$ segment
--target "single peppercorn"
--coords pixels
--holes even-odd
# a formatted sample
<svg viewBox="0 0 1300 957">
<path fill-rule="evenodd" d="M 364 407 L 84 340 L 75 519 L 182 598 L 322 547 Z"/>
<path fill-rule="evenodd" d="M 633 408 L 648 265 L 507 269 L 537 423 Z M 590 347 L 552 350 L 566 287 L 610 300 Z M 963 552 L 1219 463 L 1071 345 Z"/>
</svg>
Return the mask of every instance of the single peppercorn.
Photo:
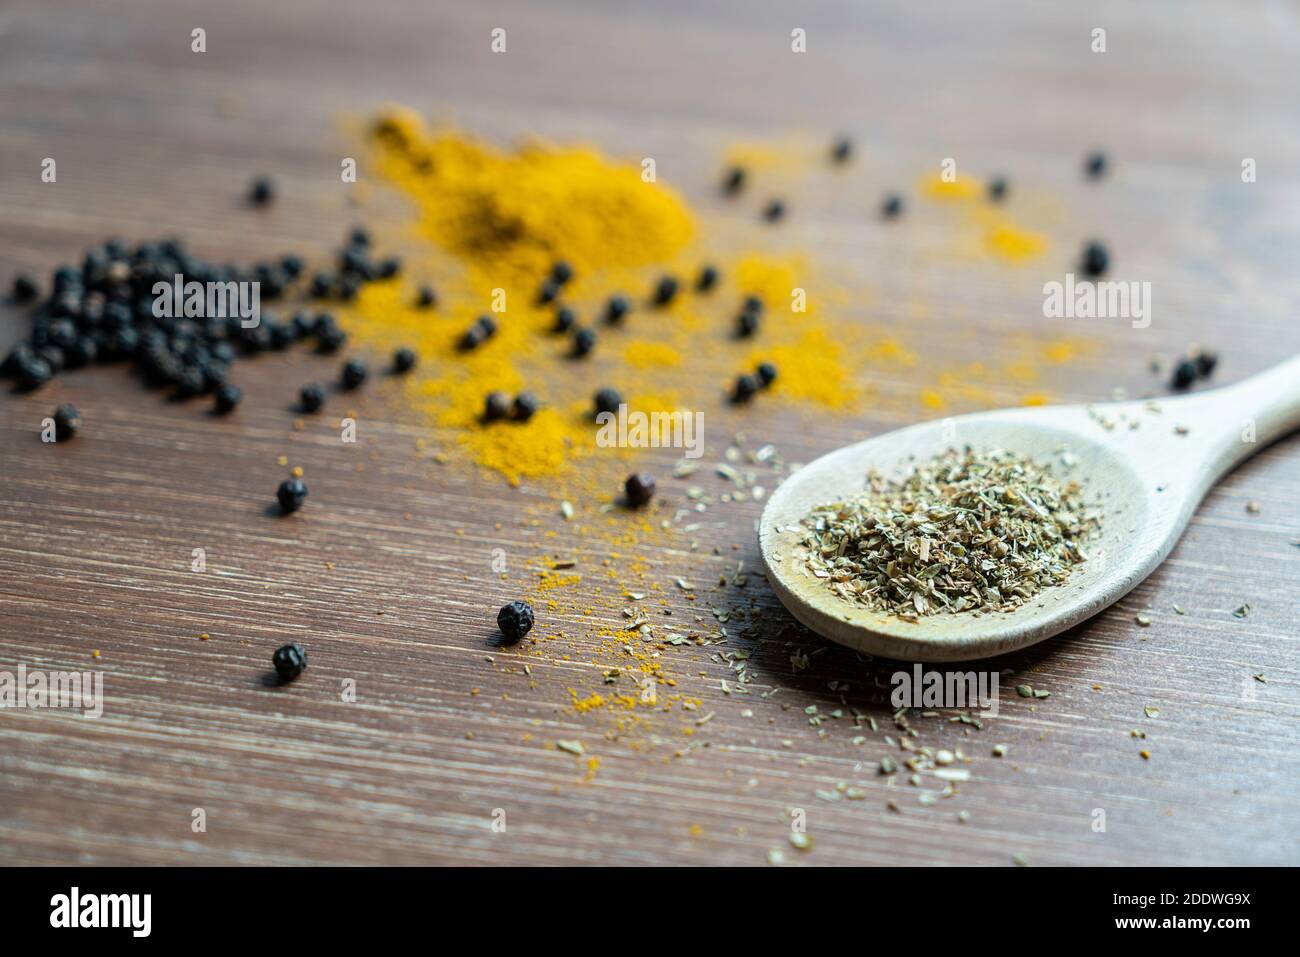
<svg viewBox="0 0 1300 957">
<path fill-rule="evenodd" d="M 532 606 L 524 601 L 513 601 L 500 608 L 496 622 L 506 644 L 512 644 L 518 642 L 531 630 L 534 624 L 534 614 Z"/>
<path fill-rule="evenodd" d="M 841 137 L 832 144 L 831 153 L 831 158 L 834 163 L 841 164 L 845 163 L 852 157 L 853 149 L 853 143 L 846 137 Z"/>
<path fill-rule="evenodd" d="M 553 330 L 558 333 L 565 333 L 571 331 L 576 324 L 577 320 L 576 314 L 573 309 L 567 306 L 560 306 L 555 313 L 555 322 Z"/>
<path fill-rule="evenodd" d="M 760 323 L 759 315 L 755 312 L 745 310 L 737 317 L 737 335 L 742 338 L 747 338 L 753 336 L 758 330 Z"/>
<path fill-rule="evenodd" d="M 1217 365 L 1218 357 L 1216 353 L 1198 350 L 1193 358 L 1196 365 L 1198 376 L 1205 379 L 1211 375 Z"/>
<path fill-rule="evenodd" d="M 734 196 L 740 193 L 746 183 L 747 175 L 745 169 L 740 166 L 733 166 L 725 173 L 722 187 L 725 194 L 730 196 Z"/>
<path fill-rule="evenodd" d="M 322 330 L 318 331 L 316 336 L 319 352 L 330 354 L 337 352 L 346 341 L 347 337 L 343 330 L 335 326 L 330 326 Z"/>
<path fill-rule="evenodd" d="M 593 403 L 596 416 L 602 413 L 616 414 L 623 400 L 619 392 L 612 388 L 606 387 L 597 391 L 594 396 Z"/>
<path fill-rule="evenodd" d="M 631 507 L 638 508 L 647 505 L 653 498 L 656 487 L 655 477 L 647 473 L 634 473 L 625 480 L 625 494 L 627 502 Z"/>
<path fill-rule="evenodd" d="M 652 298 L 652 303 L 656 306 L 662 307 L 671 303 L 678 291 L 678 280 L 672 276 L 662 276 L 657 283 Z"/>
<path fill-rule="evenodd" d="M 573 337 L 573 355 L 576 357 L 583 357 L 591 353 L 596 344 L 597 338 L 595 331 L 589 328 L 581 328 L 576 331 Z"/>
<path fill-rule="evenodd" d="M 431 308 L 436 306 L 438 301 L 436 292 L 433 287 L 429 285 L 422 286 L 417 296 L 417 305 L 421 308 Z"/>
<path fill-rule="evenodd" d="M 1000 202 L 1006 197 L 1008 190 L 1008 183 L 1005 177 L 1000 176 L 996 176 L 989 182 L 988 189 L 988 195 L 991 201 L 996 202 Z"/>
<path fill-rule="evenodd" d="M 284 514 L 295 512 L 303 506 L 308 493 L 307 485 L 300 479 L 292 478 L 282 482 L 278 488 L 276 498 Z"/>
<path fill-rule="evenodd" d="M 551 280 L 557 284 L 563 285 L 569 282 L 573 276 L 573 270 L 571 265 L 567 261 L 559 260 L 552 265 L 550 276 Z"/>
<path fill-rule="evenodd" d="M 630 310 L 630 303 L 626 297 L 617 294 L 610 297 L 606 306 L 604 319 L 609 324 L 619 324 Z"/>
<path fill-rule="evenodd" d="M 554 302 L 559 296 L 562 285 L 549 278 L 542 282 L 538 292 L 537 301 L 538 305 L 545 305 Z"/>
<path fill-rule="evenodd" d="M 14 302 L 18 304 L 24 304 L 36 299 L 39 293 L 39 288 L 34 280 L 26 274 L 19 274 L 14 278 L 12 288 L 12 297 Z"/>
<path fill-rule="evenodd" d="M 1107 271 L 1109 263 L 1109 256 L 1107 250 L 1100 242 L 1090 241 L 1085 245 L 1081 261 L 1081 268 L 1085 275 L 1091 277 L 1099 277 Z"/>
<path fill-rule="evenodd" d="M 895 193 L 886 196 L 882 204 L 881 211 L 884 218 L 889 219 L 897 218 L 901 214 L 904 204 L 902 195 Z"/>
<path fill-rule="evenodd" d="M 494 391 L 485 396 L 483 420 L 489 422 L 506 418 L 510 414 L 511 404 L 509 397 L 504 392 Z"/>
<path fill-rule="evenodd" d="M 748 374 L 741 374 L 735 381 L 733 392 L 733 401 L 740 403 L 749 401 L 759 389 L 759 381 L 756 376 Z"/>
<path fill-rule="evenodd" d="M 281 680 L 287 682 L 297 678 L 307 666 L 307 656 L 304 649 L 298 643 L 290 643 L 279 648 L 274 652 L 272 661 L 274 669 Z"/>
<path fill-rule="evenodd" d="M 214 395 L 215 411 L 220 414 L 226 414 L 234 410 L 241 401 L 243 394 L 241 389 L 229 383 L 223 383 L 217 387 Z"/>
<path fill-rule="evenodd" d="M 411 370 L 416 365 L 417 359 L 416 353 L 412 350 L 408 348 L 400 348 L 394 353 L 393 362 L 393 369 L 395 373 L 403 374 Z"/>
<path fill-rule="evenodd" d="M 53 416 L 56 441 L 64 441 L 75 436 L 82 423 L 82 417 L 76 408 L 70 404 L 66 404 L 57 408 Z"/>
<path fill-rule="evenodd" d="M 1174 389 L 1181 390 L 1189 388 L 1198 377 L 1198 370 L 1195 362 L 1190 359 L 1182 359 L 1175 367 L 1171 384 Z"/>
<path fill-rule="evenodd" d="M 326 396 L 323 389 L 319 384 L 312 383 L 302 387 L 299 395 L 301 408 L 305 413 L 316 413 L 322 406 Z"/>
<path fill-rule="evenodd" d="M 356 247 L 368 247 L 372 241 L 368 230 L 364 227 L 359 226 L 353 228 L 350 233 L 348 239 L 349 245 Z"/>
<path fill-rule="evenodd" d="M 512 407 L 513 418 L 518 421 L 526 422 L 535 414 L 539 407 L 539 403 L 535 395 L 528 391 L 520 392 L 515 398 Z"/>
<path fill-rule="evenodd" d="M 1107 173 L 1108 165 L 1108 160 L 1105 154 L 1099 151 L 1095 151 L 1086 156 L 1084 167 L 1086 175 L 1091 179 L 1099 179 Z"/>
<path fill-rule="evenodd" d="M 756 371 L 757 376 L 761 386 L 765 388 L 769 386 L 776 380 L 778 373 L 776 366 L 772 363 L 766 361 L 759 364 Z"/>
<path fill-rule="evenodd" d="M 29 356 L 19 365 L 17 375 L 18 385 L 21 390 L 28 391 L 35 390 L 49 381 L 53 374 L 51 367 L 46 360 L 37 356 Z"/>
<path fill-rule="evenodd" d="M 256 206 L 266 206 L 274 199 L 274 186 L 269 177 L 259 176 L 251 184 L 249 195 L 250 203 Z"/>
<path fill-rule="evenodd" d="M 353 358 L 348 360 L 342 367 L 341 382 L 344 389 L 354 389 L 360 386 L 366 379 L 368 372 L 365 363 L 358 359 Z"/>
<path fill-rule="evenodd" d="M 706 264 L 701 268 L 696 280 L 695 287 L 696 291 L 702 293 L 711 291 L 716 285 L 719 278 L 719 272 L 717 268 L 710 264 Z"/>
<path fill-rule="evenodd" d="M 462 336 L 460 342 L 460 348 L 467 351 L 476 348 L 496 333 L 497 327 L 495 320 L 486 313 L 478 317 L 475 322 Z"/>
<path fill-rule="evenodd" d="M 784 217 L 786 210 L 784 202 L 779 199 L 772 199 L 765 207 L 762 214 L 764 219 L 769 222 L 776 222 L 780 220 Z"/>
</svg>

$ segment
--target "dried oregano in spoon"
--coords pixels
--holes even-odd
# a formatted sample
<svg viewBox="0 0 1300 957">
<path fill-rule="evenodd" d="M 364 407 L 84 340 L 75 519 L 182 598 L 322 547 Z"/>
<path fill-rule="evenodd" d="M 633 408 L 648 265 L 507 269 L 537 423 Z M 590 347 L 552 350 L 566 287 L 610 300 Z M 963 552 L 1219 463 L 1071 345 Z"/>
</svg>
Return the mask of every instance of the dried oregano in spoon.
<svg viewBox="0 0 1300 957">
<path fill-rule="evenodd" d="M 839 597 L 913 621 L 924 615 L 965 612 L 1006 611 L 1021 606 L 1044 588 L 1063 583 L 1075 566 L 1087 559 L 1083 545 L 1099 532 L 1099 510 L 1085 504 L 1078 482 L 1061 480 L 1048 468 L 1004 450 L 978 452 L 950 450 L 916 468 L 902 481 L 889 481 L 872 471 L 866 491 L 850 500 L 814 509 L 802 522 L 806 529 L 800 556 L 807 574 L 824 580 Z"/>
</svg>

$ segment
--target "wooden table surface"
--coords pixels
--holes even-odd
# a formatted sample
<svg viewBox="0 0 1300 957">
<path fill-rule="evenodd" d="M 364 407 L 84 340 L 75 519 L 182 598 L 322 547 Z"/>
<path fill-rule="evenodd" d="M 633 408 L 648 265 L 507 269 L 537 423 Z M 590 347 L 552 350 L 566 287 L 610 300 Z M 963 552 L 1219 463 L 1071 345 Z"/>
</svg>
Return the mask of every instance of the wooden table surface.
<svg viewBox="0 0 1300 957">
<path fill-rule="evenodd" d="M 473 863 L 762 864 L 773 847 L 795 864 L 1091 864 L 1296 863 L 1299 859 L 1300 438 L 1264 450 L 1211 493 L 1168 562 L 1117 606 L 1064 636 L 981 667 L 1004 671 L 1000 713 L 981 728 L 912 713 L 919 744 L 965 752 L 972 778 L 951 798 L 876 771 L 896 730 L 886 697 L 897 663 L 865 660 L 796 629 L 757 574 L 743 590 L 712 585 L 742 560 L 757 568 L 756 502 L 711 508 L 694 532 L 647 536 L 629 548 L 666 619 L 716 632 L 710 607 L 742 609 L 723 643 L 665 648 L 681 693 L 700 700 L 697 712 L 660 714 L 633 728 L 570 706 L 569 689 L 600 690 L 596 628 L 622 626 L 616 602 L 589 619 L 545 623 L 568 631 L 567 644 L 493 648 L 495 609 L 534 580 L 536 555 L 570 553 L 589 572 L 608 547 L 558 520 L 555 491 L 533 481 L 516 488 L 415 454 L 422 423 L 372 388 L 356 400 L 361 440 L 343 445 L 325 419 L 295 432 L 285 390 L 333 365 L 307 354 L 258 358 L 237 417 L 223 421 L 141 390 L 120 366 L 68 374 L 33 395 L 0 395 L 0 669 L 102 669 L 106 699 L 102 718 L 56 709 L 0 710 L 0 861 L 7 863 Z M 1153 324 L 1078 319 L 1068 333 L 1097 343 L 1093 359 L 1051 366 L 1041 387 L 1063 402 L 1165 391 L 1148 360 L 1201 342 L 1220 351 L 1219 381 L 1234 381 L 1300 349 L 1300 110 L 1293 94 L 1300 28 L 1294 8 L 1274 3 L 926 4 L 717 4 L 469 3 L 143 2 L 102 4 L 15 0 L 0 10 L 0 279 L 52 268 L 106 237 L 184 236 L 205 257 L 243 259 L 295 250 L 323 260 L 357 216 L 338 180 L 338 158 L 353 149 L 346 120 L 398 101 L 503 140 L 531 130 L 657 161 L 660 174 L 732 234 L 748 228 L 713 190 L 728 144 L 853 133 L 862 155 L 834 188 L 816 177 L 789 185 L 792 215 L 777 238 L 872 291 L 839 320 L 886 326 L 935 363 L 980 360 L 1016 338 L 1062 336 L 1041 314 L 1041 283 L 1066 271 L 1083 237 L 1105 237 L 1120 277 L 1153 283 Z M 1016 270 L 958 257 L 932 211 L 883 229 L 870 214 L 886 188 L 910 185 L 950 155 L 969 171 L 1002 171 L 1053 236 L 1045 261 Z M 719 462 L 735 430 L 797 462 L 926 414 L 902 401 L 873 403 L 854 416 L 718 411 L 704 464 Z M 267 516 L 283 455 L 307 468 L 312 501 L 290 521 Z M 292 687 L 267 684 L 270 651 L 288 639 L 308 645 L 312 666 Z M 43 445 L 38 423 L 62 401 L 75 401 L 88 425 L 74 443 Z M 240 209 L 238 197 L 257 172 L 277 178 L 280 200 L 262 215 Z M 1081 156 L 1100 145 L 1116 162 L 1104 184 L 1083 183 Z M 918 373 L 883 369 L 874 385 L 886 396 L 914 394 Z M 815 847 L 805 854 L 789 847 L 791 814 L 803 811 Z M 26 320 L 1 306 L 0 347 L 16 341 Z M 1021 388 L 993 382 L 992 403 L 1016 403 Z M 599 768 L 553 746 L 578 739 Z M 489 31 L 507 28 L 508 53 L 490 54 Z M 41 158 L 57 158 L 58 183 L 40 182 Z M 736 661 L 747 662 L 749 695 L 735 694 Z M 807 54 L 789 52 L 793 28 L 807 30 Z M 207 30 L 207 53 L 190 52 L 192 28 Z M 1107 29 L 1107 53 L 1088 49 L 1096 26 Z M 1257 160 L 1258 182 L 1241 182 L 1244 157 Z M 1016 695 L 1020 683 L 1052 692 L 1041 700 Z M 663 482 L 668 500 L 680 500 L 686 482 Z M 194 548 L 205 549 L 207 571 L 190 570 Z M 646 456 L 664 475 L 675 457 Z M 698 581 L 696 601 L 672 582 Z"/>
</svg>

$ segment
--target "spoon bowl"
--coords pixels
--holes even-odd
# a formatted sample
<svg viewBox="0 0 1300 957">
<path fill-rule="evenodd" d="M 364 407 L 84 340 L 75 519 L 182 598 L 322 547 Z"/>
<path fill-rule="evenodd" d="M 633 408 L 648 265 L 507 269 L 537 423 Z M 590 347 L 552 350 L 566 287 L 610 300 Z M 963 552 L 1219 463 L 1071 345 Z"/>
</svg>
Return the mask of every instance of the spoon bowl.
<svg viewBox="0 0 1300 957">
<path fill-rule="evenodd" d="M 1300 357 L 1233 386 L 1171 399 L 991 411 L 919 424 L 835 450 L 792 474 L 770 497 L 760 521 L 759 542 L 769 582 L 793 616 L 816 633 L 865 653 L 903 660 L 944 661 L 982 658 L 1022 648 L 1062 632 L 1116 602 L 1150 574 L 1171 551 L 1206 491 L 1225 473 L 1264 445 L 1300 426 Z M 1080 482 L 1087 502 L 1101 506 L 1100 536 L 1087 545 L 1087 557 L 1061 585 L 1046 588 L 1013 611 L 927 615 L 913 623 L 839 597 L 803 568 L 801 520 L 817 507 L 850 498 L 864 490 L 866 474 L 873 470 L 888 478 L 903 478 L 914 466 L 956 446 L 978 450 L 1007 449 L 1051 467 L 1057 477 Z"/>
</svg>

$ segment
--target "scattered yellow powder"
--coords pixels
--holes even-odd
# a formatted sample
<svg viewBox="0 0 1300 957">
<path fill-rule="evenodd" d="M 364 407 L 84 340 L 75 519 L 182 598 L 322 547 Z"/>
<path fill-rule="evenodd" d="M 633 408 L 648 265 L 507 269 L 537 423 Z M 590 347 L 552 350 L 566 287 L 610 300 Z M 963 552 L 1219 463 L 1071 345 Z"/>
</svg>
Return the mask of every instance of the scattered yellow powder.
<svg viewBox="0 0 1300 957">
<path fill-rule="evenodd" d="M 682 364 L 682 356 L 676 349 L 664 343 L 639 340 L 628 344 L 624 352 L 624 359 L 631 366 L 641 369 L 660 367 L 674 367 Z"/>
</svg>

